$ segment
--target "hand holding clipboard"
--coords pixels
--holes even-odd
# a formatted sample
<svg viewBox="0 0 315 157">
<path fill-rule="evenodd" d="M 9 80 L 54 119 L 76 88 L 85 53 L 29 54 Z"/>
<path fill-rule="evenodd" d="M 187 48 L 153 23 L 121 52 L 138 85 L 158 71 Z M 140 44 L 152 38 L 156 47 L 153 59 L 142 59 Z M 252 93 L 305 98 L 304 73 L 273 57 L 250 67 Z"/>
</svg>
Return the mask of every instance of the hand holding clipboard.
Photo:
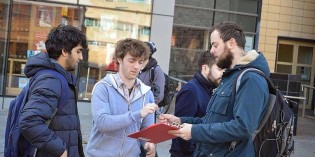
<svg viewBox="0 0 315 157">
<path fill-rule="evenodd" d="M 179 126 L 180 125 L 170 125 L 162 123 L 156 123 L 158 124 L 154 124 L 138 132 L 128 135 L 128 137 L 139 139 L 149 142 L 154 143 L 158 143 L 171 139 L 175 138 L 176 136 L 169 134 L 168 131 L 173 130 L 178 130 Z"/>
</svg>

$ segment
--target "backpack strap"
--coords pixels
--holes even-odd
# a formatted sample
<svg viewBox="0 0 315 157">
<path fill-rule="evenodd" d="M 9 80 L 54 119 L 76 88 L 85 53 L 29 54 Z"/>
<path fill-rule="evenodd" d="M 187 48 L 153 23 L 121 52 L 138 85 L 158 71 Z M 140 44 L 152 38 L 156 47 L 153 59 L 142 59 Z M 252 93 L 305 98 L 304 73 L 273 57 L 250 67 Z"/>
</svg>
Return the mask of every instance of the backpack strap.
<svg viewBox="0 0 315 157">
<path fill-rule="evenodd" d="M 252 133 L 252 138 L 253 140 L 260 131 L 267 121 L 269 116 L 270 116 L 272 110 L 276 100 L 276 90 L 272 82 L 267 75 L 260 70 L 256 68 L 246 68 L 242 70 L 240 74 L 238 74 L 234 82 L 235 82 L 234 85 L 233 92 L 232 94 L 234 98 L 232 99 L 235 99 L 236 94 L 239 88 L 243 75 L 248 72 L 254 72 L 264 77 L 266 80 L 268 84 L 269 93 L 269 99 L 266 107 L 267 107 L 264 115 L 262 119 L 259 124 L 258 128 Z M 236 141 L 232 141 L 230 146 L 229 151 L 233 151 L 235 147 L 237 142 Z"/>
<path fill-rule="evenodd" d="M 252 138 L 253 140 L 260 131 L 267 121 L 271 113 L 276 100 L 276 93 L 272 93 L 276 91 L 276 90 L 273 84 L 269 78 L 261 71 L 255 68 L 248 68 L 250 69 L 246 69 L 241 73 L 242 75 L 247 72 L 250 71 L 254 72 L 261 75 L 262 76 L 267 80 L 268 84 L 269 92 L 273 94 L 271 94 L 270 93 L 269 98 L 266 110 L 262 120 L 261 121 L 258 127 L 252 134 Z M 240 80 L 242 76 L 239 76 L 237 80 L 236 87 L 236 92 L 237 92 L 240 82 Z"/>
<path fill-rule="evenodd" d="M 155 75 L 155 69 L 156 65 L 152 67 L 151 67 L 149 72 L 150 82 L 153 83 Z"/>
</svg>

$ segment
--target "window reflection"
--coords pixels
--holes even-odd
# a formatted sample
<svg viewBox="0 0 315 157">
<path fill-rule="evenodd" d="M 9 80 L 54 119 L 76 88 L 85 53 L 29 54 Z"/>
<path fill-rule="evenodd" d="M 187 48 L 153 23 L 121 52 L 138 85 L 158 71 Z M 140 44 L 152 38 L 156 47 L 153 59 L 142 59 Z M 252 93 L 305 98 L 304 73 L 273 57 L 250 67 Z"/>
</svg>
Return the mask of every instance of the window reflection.
<svg viewBox="0 0 315 157">
<path fill-rule="evenodd" d="M 53 5 L 46 3 L 34 3 L 30 1 L 14 1 L 12 9 L 12 17 L 9 47 L 7 69 L 8 74 L 6 88 L 7 86 L 6 95 L 17 95 L 27 83 L 29 79 L 25 77 L 23 71 L 26 62 L 28 58 L 37 53 L 46 51 L 45 44 L 46 39 L 48 34 L 53 27 L 56 27 L 61 24 L 67 24 L 75 26 L 80 28 L 80 17 L 79 19 L 80 12 L 78 7 L 62 5 L 55 4 Z"/>
<path fill-rule="evenodd" d="M 242 12 L 250 13 L 255 14 L 257 13 L 258 0 L 234 0 L 230 1 L 222 0 L 216 0 L 216 7 L 217 9 L 226 10 Z"/>
<path fill-rule="evenodd" d="M 172 45 L 170 61 L 170 69 L 169 74 L 178 78 L 185 80 L 190 80 L 193 75 L 197 69 L 197 62 L 198 54 L 207 47 L 204 42 L 205 39 L 206 30 L 196 29 L 181 27 L 174 27 L 173 29 L 172 40 Z"/>
<path fill-rule="evenodd" d="M 134 38 L 139 39 L 143 41 L 148 41 L 151 29 L 150 30 L 151 17 L 150 15 L 137 13 L 132 13 L 123 11 L 119 11 L 102 9 L 87 7 L 85 13 L 84 22 L 84 29 L 87 35 L 89 51 L 88 56 L 88 64 L 81 64 L 79 74 L 80 75 L 79 96 L 80 99 L 90 99 L 92 90 L 95 83 L 103 77 L 105 76 L 108 71 L 116 71 L 117 69 L 114 59 L 114 55 L 115 43 L 119 40 L 125 38 Z"/>
<path fill-rule="evenodd" d="M 129 37 L 139 39 L 148 42 L 151 29 L 151 14 L 146 14 L 114 10 L 110 9 L 102 9 L 90 7 L 82 7 L 58 4 L 28 1 L 14 1 L 12 9 L 12 19 L 9 46 L 7 69 L 6 95 L 17 95 L 26 84 L 28 80 L 23 73 L 23 69 L 28 58 L 37 53 L 46 51 L 45 42 L 48 34 L 52 28 L 62 24 L 75 26 L 82 30 L 87 36 L 89 51 L 83 52 L 84 60 L 80 63 L 76 73 L 79 78 L 78 89 L 80 99 L 90 99 L 90 94 L 95 83 L 105 75 L 109 70 L 113 71 L 118 70 L 113 59 L 113 55 L 115 44 L 118 40 Z M 107 4 L 116 4 L 114 5 L 127 4 L 130 8 L 138 6 L 143 12 L 146 8 L 151 8 L 151 1 L 146 0 L 110 1 L 106 0 Z M 68 0 L 61 2 L 68 3 L 89 3 L 94 4 L 94 0 Z M 5 8 L 1 3 L 0 12 L 1 17 L 0 22 L 4 24 L 9 22 L 4 21 L 5 13 Z M 5 50 L 5 33 L 1 33 L 0 36 L 1 37 L 0 48 Z M 0 29 L 0 31 L 8 32 L 6 30 Z M 60 0 L 50 0 L 58 2 Z M 0 52 L 6 52 L 4 50 Z M 2 70 L 2 64 L 0 70 Z"/>
<path fill-rule="evenodd" d="M 152 10 L 152 0 L 79 0 L 79 4 L 90 6 L 103 7 L 117 9 L 127 10 L 134 11 L 147 12 L 151 12 Z"/>
</svg>

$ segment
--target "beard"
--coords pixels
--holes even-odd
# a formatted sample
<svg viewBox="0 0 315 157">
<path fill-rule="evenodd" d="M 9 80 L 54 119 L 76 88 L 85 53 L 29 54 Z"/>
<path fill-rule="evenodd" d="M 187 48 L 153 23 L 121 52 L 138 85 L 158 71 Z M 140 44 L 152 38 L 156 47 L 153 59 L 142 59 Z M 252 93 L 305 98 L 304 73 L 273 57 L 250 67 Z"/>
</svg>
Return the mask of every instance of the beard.
<svg viewBox="0 0 315 157">
<path fill-rule="evenodd" d="M 230 68 L 231 64 L 232 66 L 232 61 L 234 57 L 233 56 L 230 50 L 225 46 L 223 54 L 219 57 L 217 62 L 217 66 L 222 69 L 226 69 Z"/>
<path fill-rule="evenodd" d="M 213 84 L 213 86 L 214 84 L 216 88 L 220 83 L 221 79 L 222 78 L 217 78 L 217 79 L 213 77 L 211 73 L 209 73 L 207 77 L 207 80 Z"/>
</svg>

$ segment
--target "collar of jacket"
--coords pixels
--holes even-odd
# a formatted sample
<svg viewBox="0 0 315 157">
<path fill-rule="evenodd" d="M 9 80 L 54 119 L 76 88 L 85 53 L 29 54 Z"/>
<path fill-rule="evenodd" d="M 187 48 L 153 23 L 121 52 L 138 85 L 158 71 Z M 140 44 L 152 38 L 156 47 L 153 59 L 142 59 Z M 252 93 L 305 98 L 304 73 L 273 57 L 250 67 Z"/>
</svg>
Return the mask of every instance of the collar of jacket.
<svg viewBox="0 0 315 157">
<path fill-rule="evenodd" d="M 237 70 L 241 70 L 249 66 L 247 65 L 254 60 L 259 56 L 259 53 L 255 50 L 250 50 L 252 51 L 248 51 L 242 58 L 241 57 L 239 61 L 233 68 L 227 69 L 224 71 L 223 75 L 227 75 L 233 71 Z"/>
<path fill-rule="evenodd" d="M 157 63 L 156 59 L 152 58 L 151 57 L 148 63 L 142 71 L 146 71 L 152 68 L 153 66 L 154 68 L 157 64 Z"/>
<path fill-rule="evenodd" d="M 212 89 L 216 87 L 215 86 L 212 82 L 209 81 L 202 75 L 200 70 L 199 70 L 195 73 L 194 77 L 207 91 L 209 94 L 210 96 L 212 93 Z"/>
<path fill-rule="evenodd" d="M 124 93 L 120 93 L 119 91 L 118 89 L 118 85 L 115 81 L 114 75 L 118 75 L 119 78 L 119 74 L 117 73 L 115 74 L 108 74 L 100 81 L 98 82 L 103 83 L 104 83 L 108 85 L 109 86 L 111 86 L 117 90 L 118 92 L 119 93 L 123 96 L 124 96 Z M 151 91 L 151 87 L 148 86 L 143 83 L 142 83 L 140 79 L 136 78 L 136 84 L 138 84 L 140 90 L 139 90 L 140 92 L 135 93 L 133 100 L 135 100 L 142 96 L 150 91 Z"/>
</svg>

